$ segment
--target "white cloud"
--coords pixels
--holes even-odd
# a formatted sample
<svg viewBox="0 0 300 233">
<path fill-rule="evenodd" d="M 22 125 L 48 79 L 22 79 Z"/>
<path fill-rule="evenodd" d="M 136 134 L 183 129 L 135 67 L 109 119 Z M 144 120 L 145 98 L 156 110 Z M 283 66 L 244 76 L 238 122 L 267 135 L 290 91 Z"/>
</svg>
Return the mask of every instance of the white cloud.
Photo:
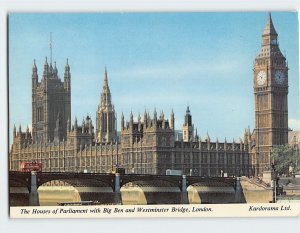
<svg viewBox="0 0 300 233">
<path fill-rule="evenodd" d="M 288 122 L 289 128 L 293 129 L 294 130 L 298 130 L 296 131 L 300 130 L 300 119 L 289 119 Z"/>
</svg>

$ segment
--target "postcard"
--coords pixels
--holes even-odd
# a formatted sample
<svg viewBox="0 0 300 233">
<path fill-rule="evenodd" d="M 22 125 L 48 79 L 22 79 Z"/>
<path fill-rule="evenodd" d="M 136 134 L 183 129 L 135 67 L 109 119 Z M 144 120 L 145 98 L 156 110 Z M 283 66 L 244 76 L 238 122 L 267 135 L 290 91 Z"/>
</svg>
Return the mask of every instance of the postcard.
<svg viewBox="0 0 300 233">
<path fill-rule="evenodd" d="M 8 173 L 9 181 L 9 206 L 11 218 L 71 218 L 226 217 L 245 217 L 298 216 L 300 211 L 300 133 L 298 12 L 213 12 L 59 13 L 40 13 L 10 12 L 8 16 L 8 35 L 9 161 Z"/>
</svg>

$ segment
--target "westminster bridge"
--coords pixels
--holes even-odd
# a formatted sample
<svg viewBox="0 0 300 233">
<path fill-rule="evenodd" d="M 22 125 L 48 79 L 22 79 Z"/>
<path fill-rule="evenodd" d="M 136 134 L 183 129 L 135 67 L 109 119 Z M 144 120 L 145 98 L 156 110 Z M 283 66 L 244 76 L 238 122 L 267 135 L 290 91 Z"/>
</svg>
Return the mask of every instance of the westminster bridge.
<svg viewBox="0 0 300 233">
<path fill-rule="evenodd" d="M 27 205 L 31 206 L 35 206 L 39 205 L 39 199 L 38 188 L 45 185 L 50 182 L 55 181 L 65 182 L 79 191 L 80 201 L 94 201 L 100 204 L 124 204 L 129 197 L 136 199 L 137 195 L 133 197 L 133 190 L 136 188 L 143 190 L 143 194 L 147 204 L 177 204 L 200 203 L 242 203 L 246 202 L 242 186 L 239 178 L 231 177 L 211 177 L 189 176 L 184 175 L 180 176 L 164 175 L 129 174 L 87 173 L 63 172 L 25 172 L 9 171 L 10 202 L 11 206 Z M 87 192 L 87 187 L 96 187 L 99 191 L 91 192 Z M 21 192 L 15 191 L 20 187 L 24 190 L 22 198 Z M 19 204 L 13 204 L 15 198 Z M 20 205 L 20 199 L 22 199 L 22 203 Z M 26 198 L 24 193 L 27 193 Z"/>
</svg>

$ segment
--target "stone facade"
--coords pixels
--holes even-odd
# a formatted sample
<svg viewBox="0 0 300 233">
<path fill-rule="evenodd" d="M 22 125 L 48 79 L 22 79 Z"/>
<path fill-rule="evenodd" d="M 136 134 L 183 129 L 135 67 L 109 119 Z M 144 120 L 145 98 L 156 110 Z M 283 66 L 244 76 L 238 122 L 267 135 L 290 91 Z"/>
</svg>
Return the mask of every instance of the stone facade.
<svg viewBox="0 0 300 233">
<path fill-rule="evenodd" d="M 31 134 L 28 129 L 23 133 L 20 126 L 18 131 L 14 128 L 10 157 L 10 170 L 19 170 L 20 162 L 25 161 L 32 161 L 41 162 L 43 166 L 43 171 L 69 171 L 110 172 L 118 167 L 125 168 L 126 173 L 149 174 L 166 174 L 167 169 L 181 170 L 184 174 L 206 176 L 247 176 L 258 175 L 270 166 L 270 152 L 273 145 L 287 144 L 287 112 L 288 70 L 285 58 L 279 50 L 276 33 L 270 15 L 262 37 L 263 39 L 262 48 L 255 60 L 254 69 L 255 128 L 252 133 L 249 128 L 244 130 L 244 137 L 237 142 L 217 141 L 212 141 L 207 133 L 204 141 L 195 133 L 189 106 L 186 112 L 184 124 L 182 128 L 182 139 L 178 139 L 175 129 L 175 118 L 173 110 L 170 115 L 170 119 L 166 119 L 162 111 L 158 117 L 155 109 L 151 115 L 145 111 L 142 118 L 139 114 L 135 122 L 132 112 L 127 123 L 122 112 L 121 119 L 121 138 L 118 140 L 116 122 L 117 124 L 116 113 L 111 100 L 111 95 L 108 83 L 107 71 L 105 69 L 104 82 L 100 102 L 96 114 L 96 127 L 95 131 L 90 116 L 85 117 L 79 127 L 76 118 L 71 128 L 70 117 L 70 68 L 67 62 L 65 70 L 65 79 L 63 84 L 57 77 L 57 69 L 49 68 L 46 60 L 44 68 L 44 74 L 41 83 L 38 82 L 36 65 L 33 69 L 32 110 L 33 128 Z"/>
<path fill-rule="evenodd" d="M 56 64 L 56 62 L 53 68 L 52 63 L 49 65 L 46 58 L 44 66 L 43 76 L 40 83 L 38 80 L 38 74 L 36 65 L 34 60 L 32 71 L 32 139 L 33 143 L 42 143 L 52 141 L 54 140 L 59 141 L 66 139 L 67 131 L 67 127 L 69 126 L 71 117 L 71 76 L 68 61 L 65 67 L 64 78 L 64 83 L 59 79 Z"/>
</svg>

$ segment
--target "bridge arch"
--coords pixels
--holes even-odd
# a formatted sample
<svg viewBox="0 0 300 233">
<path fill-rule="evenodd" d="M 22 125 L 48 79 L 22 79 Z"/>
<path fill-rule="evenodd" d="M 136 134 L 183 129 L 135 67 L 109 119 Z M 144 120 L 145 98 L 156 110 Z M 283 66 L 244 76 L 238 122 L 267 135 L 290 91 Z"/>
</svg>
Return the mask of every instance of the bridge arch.
<svg viewBox="0 0 300 233">
<path fill-rule="evenodd" d="M 71 190 L 67 188 L 61 188 L 55 189 L 56 193 L 62 192 L 66 193 L 62 196 L 66 196 L 66 198 L 62 198 L 56 197 L 58 203 L 59 202 L 69 202 L 90 201 L 94 201 L 100 204 L 113 204 L 113 189 L 111 186 L 111 184 L 101 180 L 102 179 L 82 178 L 64 178 L 66 179 L 53 180 L 43 179 L 43 183 L 39 180 L 39 195 L 44 193 L 40 192 L 42 186 L 44 188 L 46 183 L 53 182 L 60 182 L 60 187 L 62 184 L 62 182 L 71 187 Z M 51 191 L 46 189 L 48 195 L 51 195 Z M 44 202 L 40 202 L 42 206 Z M 39 199 L 42 200 L 42 198 Z"/>
<path fill-rule="evenodd" d="M 151 180 L 146 180 L 134 178 L 134 179 L 127 180 L 127 183 L 123 182 L 120 190 L 121 192 L 122 203 L 126 205 L 127 204 L 173 204 L 180 203 L 181 197 L 181 191 L 176 182 L 173 182 L 167 179 Z"/>
<path fill-rule="evenodd" d="M 187 189 L 188 195 L 188 199 L 190 204 L 216 204 L 221 203 L 219 204 L 230 203 L 235 203 L 236 198 L 236 194 L 235 183 L 230 181 L 213 179 L 211 180 L 207 180 L 197 181 L 193 183 L 188 185 Z"/>
</svg>

